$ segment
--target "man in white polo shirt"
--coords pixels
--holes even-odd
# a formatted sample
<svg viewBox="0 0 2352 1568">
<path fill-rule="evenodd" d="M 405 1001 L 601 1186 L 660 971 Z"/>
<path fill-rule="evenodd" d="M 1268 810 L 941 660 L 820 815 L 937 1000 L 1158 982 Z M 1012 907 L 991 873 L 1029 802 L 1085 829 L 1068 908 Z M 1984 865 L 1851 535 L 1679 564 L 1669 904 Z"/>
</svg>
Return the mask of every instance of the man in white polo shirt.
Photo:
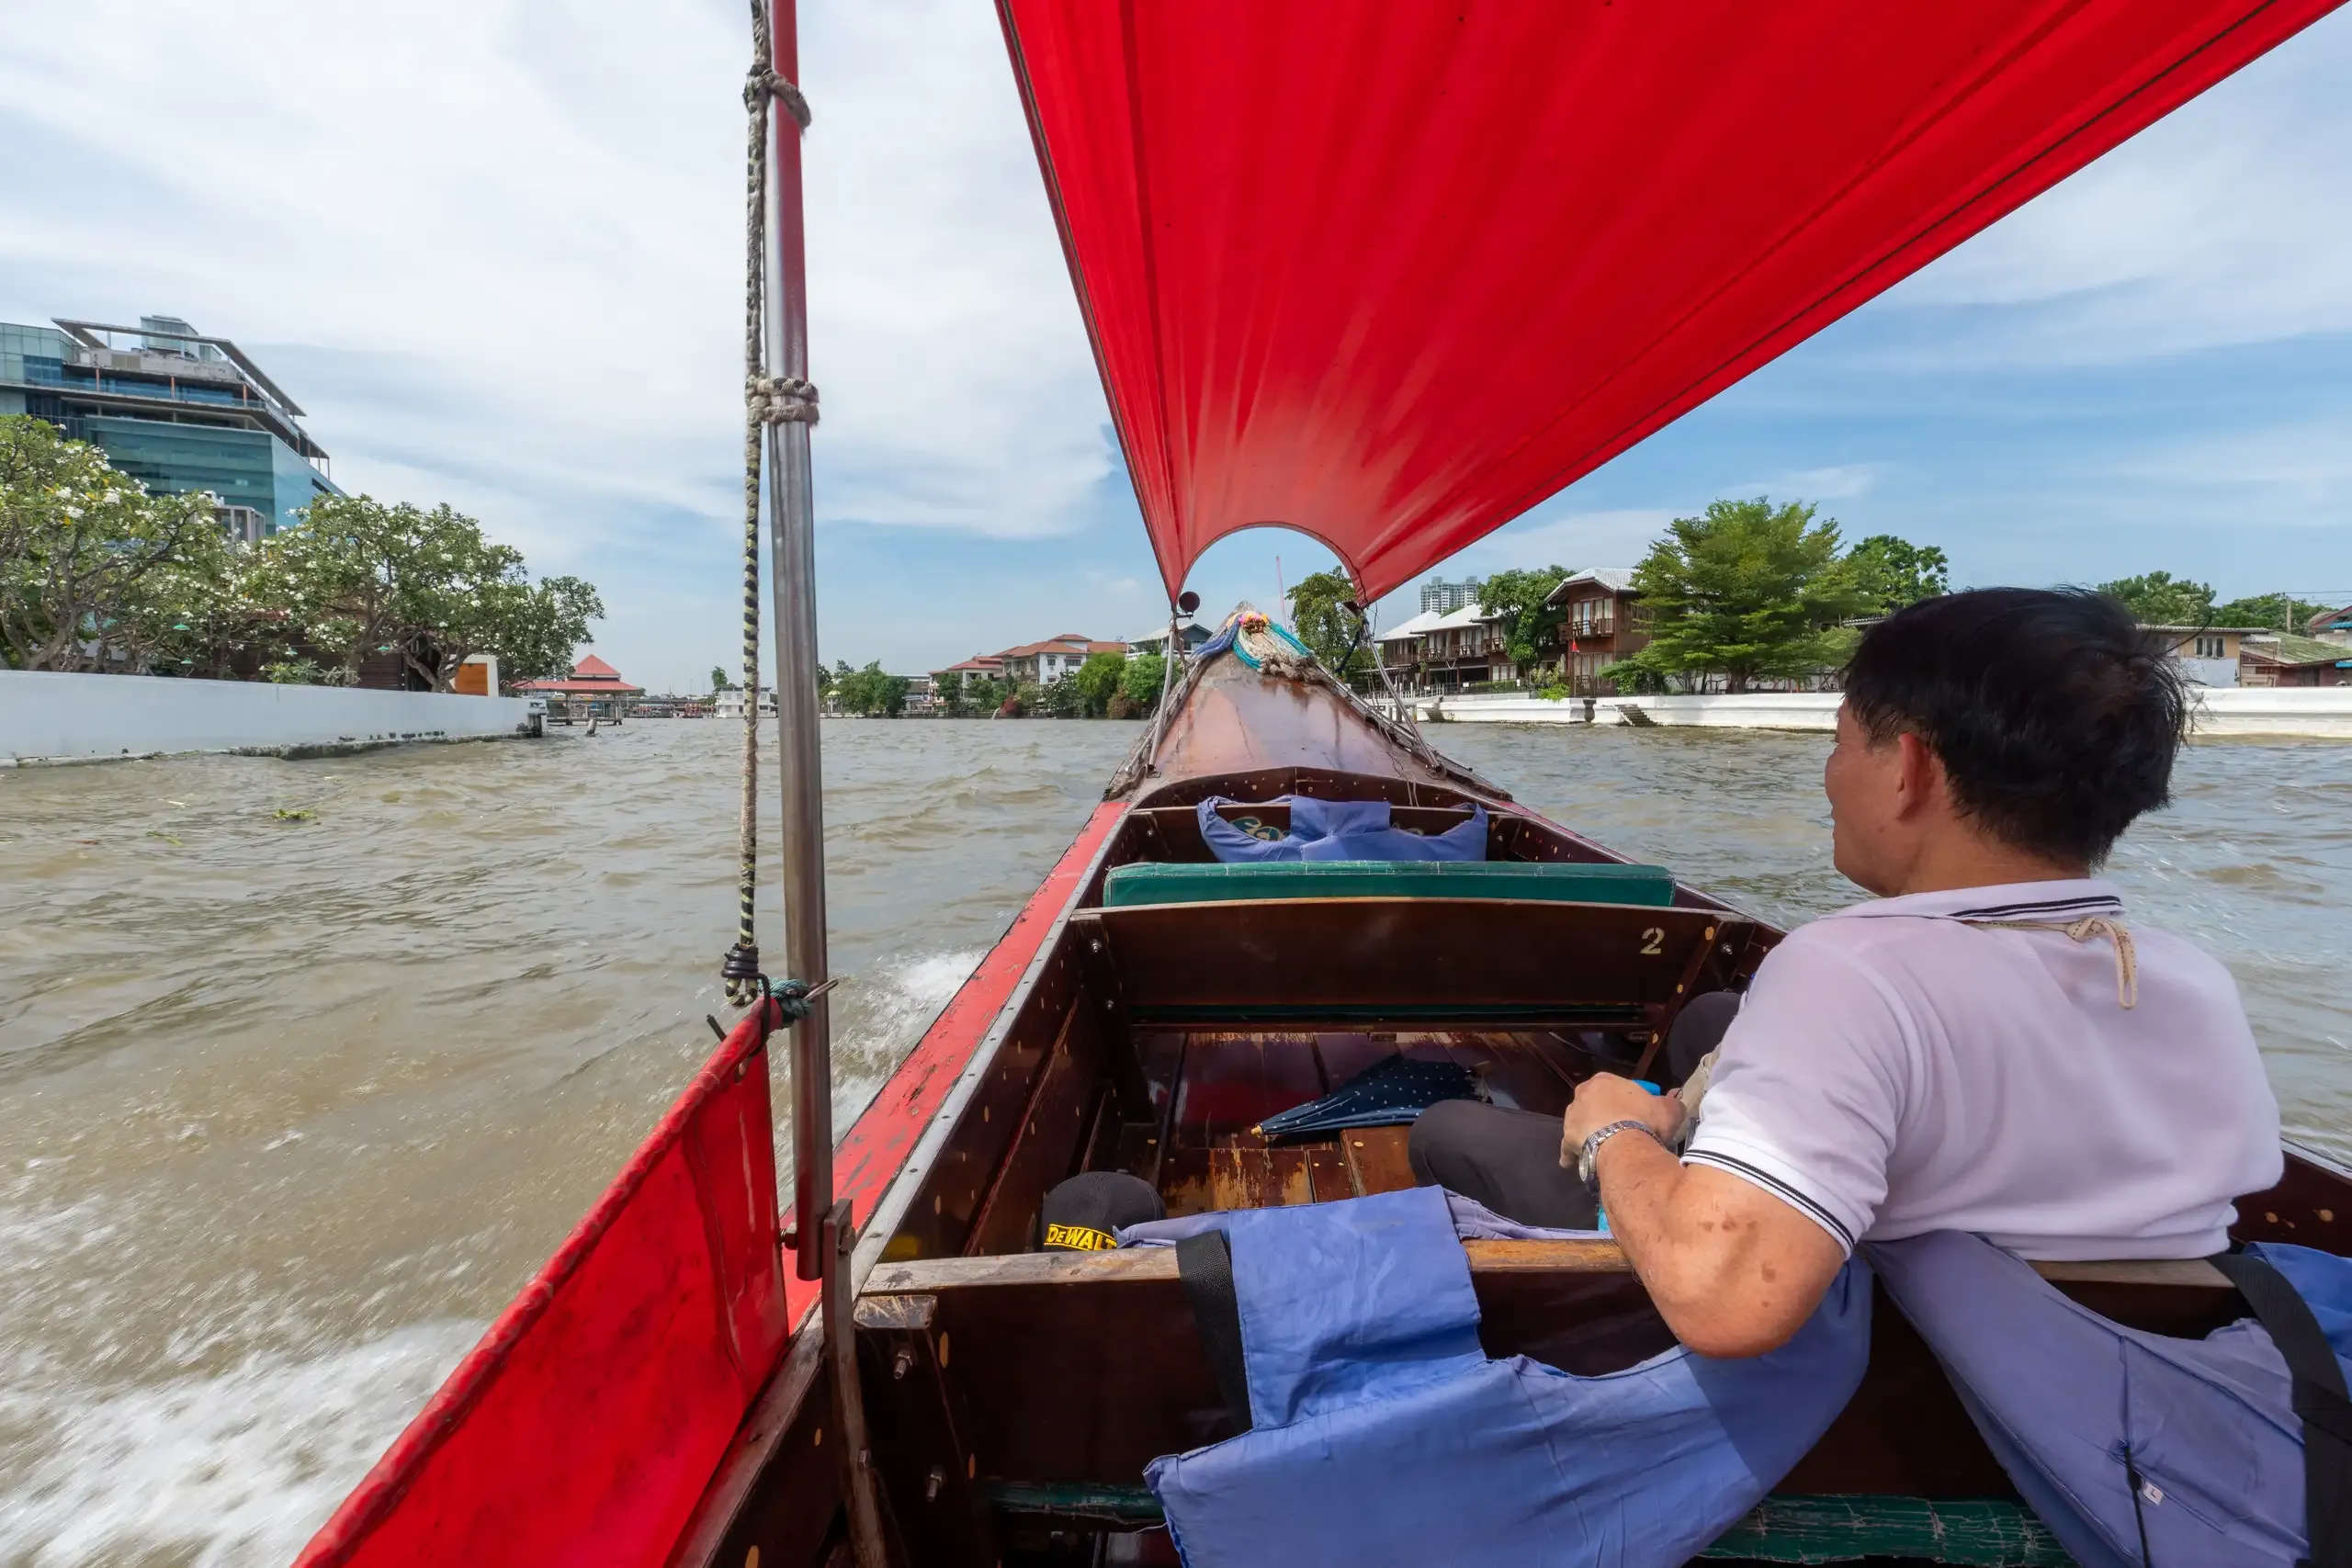
<svg viewBox="0 0 2352 1568">
<path fill-rule="evenodd" d="M 1563 1160 L 1591 1173 L 1612 1230 L 1668 1323 L 1687 1346 L 1717 1356 L 1756 1355 L 1782 1344 L 1809 1316 L 1855 1242 L 1954 1229 L 1980 1234 L 2029 1258 L 2197 1258 L 2223 1250 L 2235 1197 L 2270 1187 L 2282 1172 L 2278 1114 L 2231 976 L 2187 939 L 2130 923 L 2114 886 L 2090 874 L 2132 819 L 2165 803 L 2186 704 L 2173 660 L 2114 603 L 2081 592 L 1985 590 L 1933 600 L 1894 615 L 1867 633 L 1849 668 L 1836 747 L 1825 769 L 1838 870 L 1877 898 L 1800 928 L 1765 959 L 1725 1035 L 1685 1153 L 1669 1152 L 1686 1115 L 1680 1101 L 1605 1074 L 1581 1084 L 1565 1120 Z"/>
</svg>

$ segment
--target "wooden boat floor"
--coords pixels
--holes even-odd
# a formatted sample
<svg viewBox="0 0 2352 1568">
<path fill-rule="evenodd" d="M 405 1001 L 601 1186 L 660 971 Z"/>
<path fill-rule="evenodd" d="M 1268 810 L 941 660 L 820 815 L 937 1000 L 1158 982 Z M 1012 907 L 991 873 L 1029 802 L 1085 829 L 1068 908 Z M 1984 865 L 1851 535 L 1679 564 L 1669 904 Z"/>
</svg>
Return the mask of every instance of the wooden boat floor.
<svg viewBox="0 0 2352 1568">
<path fill-rule="evenodd" d="M 1464 1031 L 1396 1033 L 1146 1031 L 1136 1040 L 1159 1125 L 1147 1142 L 1129 1142 L 1091 1168 L 1125 1168 L 1155 1183 L 1171 1214 L 1327 1201 L 1409 1187 L 1414 1183 L 1407 1156 L 1408 1126 L 1358 1129 L 1344 1135 L 1272 1144 L 1253 1129 L 1266 1118 L 1322 1096 L 1389 1055 L 1458 1063 L 1480 1078 L 1493 1102 L 1553 1116 L 1562 1113 L 1586 1066 L 1578 1051 L 1547 1033 Z"/>
</svg>

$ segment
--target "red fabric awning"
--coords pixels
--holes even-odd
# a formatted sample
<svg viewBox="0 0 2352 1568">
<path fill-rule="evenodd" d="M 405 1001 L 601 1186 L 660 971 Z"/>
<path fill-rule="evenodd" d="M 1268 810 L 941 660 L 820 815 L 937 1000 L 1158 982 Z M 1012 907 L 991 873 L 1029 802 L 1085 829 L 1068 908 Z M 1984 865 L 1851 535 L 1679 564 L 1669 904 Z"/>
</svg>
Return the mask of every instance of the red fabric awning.
<svg viewBox="0 0 2352 1568">
<path fill-rule="evenodd" d="M 1170 593 L 1212 541 L 1254 524 L 1283 524 L 1325 541 L 1375 597 L 1501 525 L 1815 333 L 2329 11 L 2341 0 L 998 0 L 1046 175 L 1137 495 Z"/>
</svg>

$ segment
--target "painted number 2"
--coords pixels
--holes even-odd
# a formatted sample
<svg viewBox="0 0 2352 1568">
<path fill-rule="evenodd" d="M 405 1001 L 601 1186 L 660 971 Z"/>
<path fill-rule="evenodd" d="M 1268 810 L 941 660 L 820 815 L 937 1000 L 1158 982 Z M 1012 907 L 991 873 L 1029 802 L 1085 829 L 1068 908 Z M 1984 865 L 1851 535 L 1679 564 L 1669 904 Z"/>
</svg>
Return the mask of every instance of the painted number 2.
<svg viewBox="0 0 2352 1568">
<path fill-rule="evenodd" d="M 1639 951 L 1642 955 L 1661 955 L 1664 934 L 1662 928 L 1645 928 L 1643 932 L 1644 943 Z"/>
</svg>

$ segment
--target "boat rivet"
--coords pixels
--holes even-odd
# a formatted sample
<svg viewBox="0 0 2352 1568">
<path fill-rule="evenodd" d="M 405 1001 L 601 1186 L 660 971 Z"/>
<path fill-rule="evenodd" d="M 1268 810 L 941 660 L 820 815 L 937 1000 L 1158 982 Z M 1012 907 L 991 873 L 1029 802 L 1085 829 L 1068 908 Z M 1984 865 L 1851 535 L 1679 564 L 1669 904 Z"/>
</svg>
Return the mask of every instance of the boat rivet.
<svg viewBox="0 0 2352 1568">
<path fill-rule="evenodd" d="M 2321 1209 L 2316 1212 L 2318 1219 L 2324 1223 L 2332 1223 L 2334 1216 L 2331 1209 Z"/>
<path fill-rule="evenodd" d="M 759 1547 L 755 1544 L 749 1548 L 744 1561 L 745 1568 L 759 1568 L 761 1556 Z"/>
<path fill-rule="evenodd" d="M 894 1380 L 902 1380 L 910 1369 L 912 1359 L 910 1351 L 902 1348 L 896 1354 L 893 1364 L 892 1376 Z"/>
<path fill-rule="evenodd" d="M 824 1435 L 823 1429 L 820 1427 L 814 1430 L 812 1446 L 821 1447 Z"/>
<path fill-rule="evenodd" d="M 948 1365 L 950 1355 L 950 1342 L 948 1334 L 944 1330 L 939 1335 L 938 1350 L 939 1364 L 943 1369 Z"/>
<path fill-rule="evenodd" d="M 944 1473 L 943 1468 L 935 1465 L 930 1469 L 927 1476 L 924 1495 L 926 1503 L 935 1501 L 944 1481 Z"/>
<path fill-rule="evenodd" d="M 2278 1214 L 2274 1212 L 2266 1212 L 2264 1215 L 2265 1224 L 2277 1224 L 2278 1220 Z"/>
<path fill-rule="evenodd" d="M 967 1479 L 976 1478 L 977 1455 L 967 1455 Z"/>
<path fill-rule="evenodd" d="M 1715 927 L 1707 927 L 1702 941 L 1712 941 L 1715 935 Z"/>
<path fill-rule="evenodd" d="M 984 1106 L 983 1111 L 983 1122 L 985 1125 L 990 1119 L 990 1112 L 989 1108 Z"/>
<path fill-rule="evenodd" d="M 1364 1143 L 1361 1140 L 1354 1140 L 1352 1145 L 1358 1148 L 1362 1148 L 1365 1146 Z"/>
<path fill-rule="evenodd" d="M 934 1194 L 933 1209 L 935 1217 L 943 1213 L 943 1194 Z"/>
</svg>

